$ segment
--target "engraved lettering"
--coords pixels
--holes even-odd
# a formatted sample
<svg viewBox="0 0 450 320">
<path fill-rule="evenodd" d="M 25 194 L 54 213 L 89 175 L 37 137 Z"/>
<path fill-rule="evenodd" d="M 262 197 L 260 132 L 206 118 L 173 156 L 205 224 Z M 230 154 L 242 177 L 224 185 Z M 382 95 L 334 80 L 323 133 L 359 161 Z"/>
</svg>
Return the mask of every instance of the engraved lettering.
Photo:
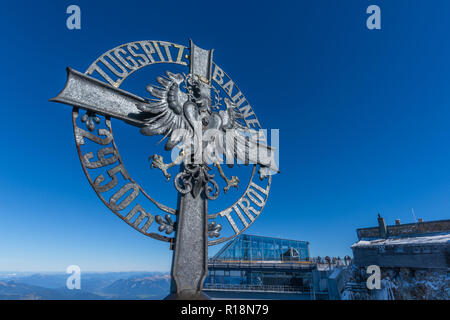
<svg viewBox="0 0 450 320">
<path fill-rule="evenodd" d="M 110 52 L 109 52 L 98 59 L 115 75 L 120 78 L 125 78 L 128 76 L 128 72 L 125 67 L 121 64 L 112 56 Z M 120 70 L 120 71 L 111 65 L 104 57 L 108 57 L 110 61 L 114 63 Z"/>
<path fill-rule="evenodd" d="M 157 41 L 153 41 L 153 45 L 160 59 L 160 62 L 165 62 L 164 56 L 163 55 L 158 45 L 158 42 Z"/>
<path fill-rule="evenodd" d="M 223 70 L 219 67 L 216 64 L 214 70 L 212 78 L 212 80 L 216 81 L 221 87 L 223 83 L 223 78 L 225 74 Z"/>
<path fill-rule="evenodd" d="M 87 138 L 92 141 L 96 143 L 101 145 L 105 145 L 109 144 L 112 140 L 112 135 L 109 130 L 103 129 L 99 129 L 98 132 L 98 136 L 95 135 L 89 132 L 78 127 L 76 127 L 75 130 L 75 135 L 76 141 L 78 145 L 84 145 L 85 143 L 84 138 Z M 106 137 L 104 138 L 98 137 L 100 136 L 104 136 Z"/>
<path fill-rule="evenodd" d="M 241 108 L 239 108 L 239 111 L 244 114 L 243 115 L 244 119 L 245 119 L 253 115 L 254 115 L 254 113 L 250 105 L 248 103 L 247 105 Z"/>
<path fill-rule="evenodd" d="M 255 209 L 252 205 L 251 207 L 250 201 L 246 198 L 242 198 L 238 203 L 241 208 L 247 216 L 250 216 L 252 212 L 255 216 L 258 216 L 260 214 L 260 210 Z"/>
<path fill-rule="evenodd" d="M 160 45 L 164 47 L 166 55 L 167 55 L 168 62 L 173 62 L 171 54 L 169 47 L 171 46 L 171 43 L 167 42 L 159 41 Z"/>
<path fill-rule="evenodd" d="M 136 228 L 140 225 L 145 218 L 147 218 L 148 219 L 143 227 L 139 229 L 140 231 L 145 233 L 154 221 L 154 218 L 152 214 L 147 212 L 138 204 L 136 204 L 133 209 L 129 212 L 125 218 L 126 222 L 130 222 L 136 214 L 137 213 L 139 213 L 139 215 L 135 221 L 133 222 L 132 226 Z"/>
<path fill-rule="evenodd" d="M 153 47 L 150 42 L 146 41 L 142 41 L 141 43 L 140 41 L 141 46 L 143 49 L 145 53 L 150 61 L 151 64 L 155 63 L 154 57 L 151 55 L 155 53 L 155 51 Z"/>
<path fill-rule="evenodd" d="M 149 64 L 149 60 L 146 55 L 145 55 L 141 53 L 137 53 L 132 49 L 139 50 L 139 48 L 136 44 L 132 43 L 134 44 L 129 44 L 127 47 L 127 49 L 133 57 L 135 57 L 141 67 L 143 67 Z M 141 59 L 138 59 L 139 58 Z"/>
<path fill-rule="evenodd" d="M 220 216 L 224 217 L 224 215 L 230 224 L 232 228 L 236 234 L 239 233 L 239 229 L 236 224 L 232 217 L 231 216 L 231 208 L 230 208 L 225 211 L 221 212 L 220 211 Z"/>
<path fill-rule="evenodd" d="M 236 213 L 241 221 L 245 227 L 248 227 L 249 224 L 248 223 L 237 206 L 235 205 L 233 205 L 233 208 Z M 253 221 L 254 219 L 255 218 L 251 215 L 246 215 L 249 217 L 250 221 Z"/>
<path fill-rule="evenodd" d="M 131 70 L 135 70 L 139 68 L 139 65 L 136 60 L 129 56 L 124 57 L 120 55 L 123 54 L 127 54 L 127 53 L 123 48 L 119 48 L 114 51 L 114 54 L 119 61 L 127 68 Z M 129 62 L 133 63 L 132 64 L 131 66 Z"/>
<path fill-rule="evenodd" d="M 175 44 L 173 44 L 174 47 L 179 49 L 177 58 L 178 59 L 174 62 L 183 65 L 187 65 L 187 63 L 183 61 L 182 62 L 183 54 L 185 47 L 181 45 Z"/>
<path fill-rule="evenodd" d="M 240 107 L 246 100 L 246 98 L 244 97 L 242 92 L 240 90 L 236 95 L 232 97 L 233 102 L 235 103 L 237 107 Z"/>
<path fill-rule="evenodd" d="M 110 198 L 109 203 L 110 207 L 114 210 L 118 210 L 119 211 L 124 209 L 133 201 L 134 201 L 139 194 L 139 186 L 134 183 L 127 183 L 127 184 L 123 186 Z M 134 190 L 128 195 L 118 204 L 117 203 L 120 199 L 122 197 L 128 192 L 131 190 Z"/>
<path fill-rule="evenodd" d="M 105 179 L 103 175 L 102 174 L 97 177 L 94 181 L 94 188 L 99 192 L 106 192 L 110 190 L 115 187 L 118 183 L 118 179 L 116 175 L 116 174 L 120 172 L 125 180 L 127 180 L 130 178 L 123 165 L 119 163 L 119 165 L 107 171 L 107 172 L 109 176 L 112 180 L 106 184 L 102 186 L 101 184 Z"/>
<path fill-rule="evenodd" d="M 118 156 L 114 148 L 112 147 L 106 147 L 108 148 L 103 148 L 101 149 L 97 152 L 97 156 L 99 160 L 94 162 L 90 162 L 90 159 L 94 158 L 93 157 L 93 153 L 91 152 L 86 153 L 83 157 L 83 164 L 88 168 L 93 169 L 103 167 L 107 165 L 111 164 L 117 161 L 118 160 Z M 105 156 L 111 154 L 113 155 L 111 157 L 105 158 Z"/>
<path fill-rule="evenodd" d="M 116 82 L 111 78 L 109 76 L 106 72 L 97 65 L 97 63 L 95 63 L 91 65 L 87 71 L 87 72 L 88 75 L 92 75 L 93 72 L 96 71 L 110 84 L 114 86 L 116 86 Z"/>
<path fill-rule="evenodd" d="M 233 85 L 234 87 L 234 82 L 231 80 L 230 80 L 222 87 L 225 92 L 230 96 L 232 95 Z"/>
</svg>

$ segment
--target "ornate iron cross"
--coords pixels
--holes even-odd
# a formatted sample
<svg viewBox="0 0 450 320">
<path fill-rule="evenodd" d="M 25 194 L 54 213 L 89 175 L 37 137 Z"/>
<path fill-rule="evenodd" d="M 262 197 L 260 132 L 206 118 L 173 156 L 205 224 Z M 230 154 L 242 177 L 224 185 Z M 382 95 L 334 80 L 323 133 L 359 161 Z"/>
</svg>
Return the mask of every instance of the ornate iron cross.
<svg viewBox="0 0 450 320">
<path fill-rule="evenodd" d="M 235 84 L 212 60 L 214 50 L 203 50 L 190 41 L 190 48 L 168 42 L 156 41 L 140 41 L 119 46 L 107 52 L 95 61 L 84 74 L 69 68 L 66 85 L 59 95 L 50 100 L 73 106 L 73 120 L 76 143 L 82 166 L 93 188 L 106 205 L 127 223 L 147 236 L 170 242 L 174 250 L 171 273 L 172 281 L 170 299 L 204 299 L 208 297 L 202 293 L 203 283 L 207 274 L 208 246 L 228 240 L 244 231 L 257 217 L 266 203 L 271 183 L 271 174 L 278 171 L 275 161 L 273 149 L 267 145 L 265 135 L 254 129 L 259 129 L 259 122 L 242 93 Z M 170 168 L 180 164 L 180 171 L 174 178 L 174 184 L 178 194 L 178 208 L 174 210 L 154 200 L 130 177 L 124 167 L 113 138 L 110 117 L 121 120 L 140 129 L 143 135 L 163 135 L 166 150 L 180 149 L 178 156 L 166 165 L 162 156 L 156 154 L 150 157 L 152 167 L 160 170 L 168 182 L 171 178 Z M 222 169 L 223 159 L 231 168 L 236 160 L 245 165 L 253 164 L 253 171 L 245 192 L 233 205 L 218 213 L 208 214 L 208 200 L 215 200 L 219 194 L 219 187 L 211 171 L 215 168 L 226 183 L 224 193 L 239 186 L 238 176 L 227 177 Z M 141 68 L 156 63 L 171 63 L 189 66 L 189 73 L 185 75 L 167 71 L 165 76 L 157 77 L 158 86 L 148 84 L 147 89 L 152 99 L 143 98 L 118 88 L 128 75 Z M 137 199 L 141 193 L 159 209 L 168 213 L 164 218 L 158 215 L 154 217 Z M 219 217 L 228 223 L 234 234 L 228 237 L 220 237 L 222 224 L 215 222 Z M 167 234 L 176 233 L 173 238 L 149 231 L 154 219 L 159 226 L 158 231 Z M 94 152 L 83 152 L 90 145 L 100 146 L 95 160 Z M 258 165 L 260 181 L 265 181 L 265 186 L 252 180 Z M 94 132 L 96 126 L 102 126 L 101 117 L 105 119 L 103 127 Z M 220 89 L 229 97 L 220 98 Z M 82 129 L 78 124 L 80 119 L 87 129 Z M 90 76 L 95 74 L 107 82 L 102 81 Z M 87 111 L 79 118 L 79 109 Z M 93 171 L 97 171 L 95 179 L 90 177 Z M 208 242 L 208 237 L 219 239 Z M 107 175 L 111 181 L 105 183 Z M 182 55 L 189 50 L 190 55 Z"/>
</svg>

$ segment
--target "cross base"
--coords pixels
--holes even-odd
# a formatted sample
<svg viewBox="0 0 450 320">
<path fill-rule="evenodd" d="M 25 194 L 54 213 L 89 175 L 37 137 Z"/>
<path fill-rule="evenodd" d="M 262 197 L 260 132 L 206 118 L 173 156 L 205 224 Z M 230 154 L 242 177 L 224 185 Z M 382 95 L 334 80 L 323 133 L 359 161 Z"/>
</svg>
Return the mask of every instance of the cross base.
<svg viewBox="0 0 450 320">
<path fill-rule="evenodd" d="M 163 299 L 166 300 L 208 300 L 212 299 L 209 296 L 202 292 L 196 291 L 190 291 L 186 290 L 179 293 L 172 293 Z"/>
</svg>

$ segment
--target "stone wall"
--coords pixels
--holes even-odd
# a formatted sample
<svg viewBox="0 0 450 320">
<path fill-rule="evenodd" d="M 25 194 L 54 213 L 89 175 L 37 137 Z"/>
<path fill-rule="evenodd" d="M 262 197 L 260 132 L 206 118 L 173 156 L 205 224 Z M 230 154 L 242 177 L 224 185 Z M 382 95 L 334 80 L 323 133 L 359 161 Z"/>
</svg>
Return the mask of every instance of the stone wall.
<svg viewBox="0 0 450 320">
<path fill-rule="evenodd" d="M 353 248 L 354 262 L 358 267 L 365 267 L 371 265 L 377 265 L 381 267 L 398 267 L 421 268 L 430 268 L 435 269 L 450 268 L 450 249 L 448 245 L 444 244 L 437 244 L 435 245 L 394 246 L 387 246 L 357 247 Z"/>
<path fill-rule="evenodd" d="M 395 225 L 387 226 L 388 237 L 415 235 L 425 234 L 429 233 L 450 232 L 450 220 L 437 220 L 439 221 L 420 222 L 408 224 Z M 373 239 L 381 237 L 379 230 L 379 227 L 372 227 L 370 228 L 363 228 L 357 229 L 358 240 L 363 239 Z"/>
</svg>

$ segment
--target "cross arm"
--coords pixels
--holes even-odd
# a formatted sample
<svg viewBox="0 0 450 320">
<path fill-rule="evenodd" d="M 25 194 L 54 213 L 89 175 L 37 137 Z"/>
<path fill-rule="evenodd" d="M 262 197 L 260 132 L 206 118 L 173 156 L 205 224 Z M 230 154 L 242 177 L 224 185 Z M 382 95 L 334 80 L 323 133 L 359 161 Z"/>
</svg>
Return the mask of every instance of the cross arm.
<svg viewBox="0 0 450 320">
<path fill-rule="evenodd" d="M 144 126 L 144 122 L 140 115 L 141 111 L 137 107 L 138 104 L 144 104 L 148 102 L 145 99 L 121 89 L 117 88 L 70 68 L 67 68 L 67 80 L 64 89 L 55 97 L 49 100 L 53 102 L 57 102 L 77 107 L 91 111 L 97 114 L 108 116 L 122 120 L 132 125 L 139 127 Z"/>
</svg>

